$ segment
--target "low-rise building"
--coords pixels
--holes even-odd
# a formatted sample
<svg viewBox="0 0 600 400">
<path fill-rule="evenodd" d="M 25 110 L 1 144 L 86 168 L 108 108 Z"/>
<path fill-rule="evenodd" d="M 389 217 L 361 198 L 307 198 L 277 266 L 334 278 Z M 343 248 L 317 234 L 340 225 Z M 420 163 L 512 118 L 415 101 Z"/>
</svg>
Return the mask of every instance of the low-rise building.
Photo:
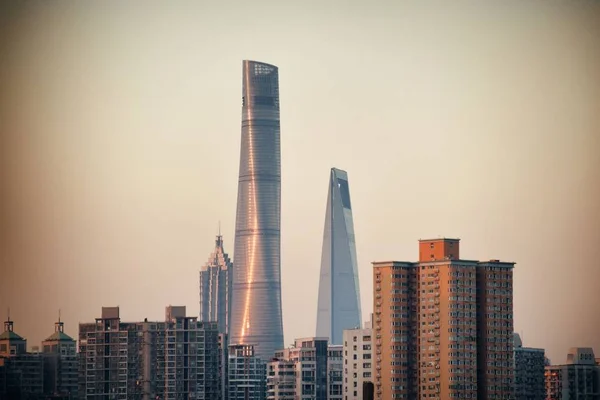
<svg viewBox="0 0 600 400">
<path fill-rule="evenodd" d="M 545 366 L 545 378 L 546 400 L 600 400 L 600 366 L 597 365 L 592 348 L 571 348 L 568 354 L 566 364 Z"/>
<path fill-rule="evenodd" d="M 515 333 L 514 338 L 515 384 L 515 400 L 545 400 L 545 379 L 544 375 L 545 367 L 545 354 L 544 349 L 523 347 L 521 337 Z"/>
</svg>

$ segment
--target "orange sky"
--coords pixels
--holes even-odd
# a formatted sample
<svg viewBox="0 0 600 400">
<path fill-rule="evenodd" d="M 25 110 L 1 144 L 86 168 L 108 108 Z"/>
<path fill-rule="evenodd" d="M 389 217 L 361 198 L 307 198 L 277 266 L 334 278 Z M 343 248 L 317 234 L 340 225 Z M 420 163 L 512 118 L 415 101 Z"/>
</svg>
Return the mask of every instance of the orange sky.
<svg viewBox="0 0 600 400">
<path fill-rule="evenodd" d="M 600 8 L 590 2 L 401 2 L 249 2 L 211 7 L 193 2 L 177 1 L 159 4 L 24 2 L 0 6 L 0 313 L 10 306 L 16 330 L 35 346 L 51 332 L 60 307 L 68 334 L 77 336 L 77 323 L 98 318 L 102 306 L 120 305 L 124 320 L 163 319 L 165 305 L 187 305 L 190 315 L 198 312 L 198 271 L 210 254 L 220 220 L 227 250 L 232 255 L 239 155 L 242 59 L 256 59 L 280 67 L 282 158 L 282 283 L 285 340 L 314 335 L 320 257 L 329 167 L 348 170 L 353 205 L 364 316 L 372 310 L 371 260 L 417 260 L 417 239 L 441 236 L 460 237 L 462 258 L 515 260 L 515 326 L 526 346 L 544 347 L 553 361 L 563 362 L 570 346 L 592 346 L 600 357 L 599 271 L 600 249 Z"/>
</svg>

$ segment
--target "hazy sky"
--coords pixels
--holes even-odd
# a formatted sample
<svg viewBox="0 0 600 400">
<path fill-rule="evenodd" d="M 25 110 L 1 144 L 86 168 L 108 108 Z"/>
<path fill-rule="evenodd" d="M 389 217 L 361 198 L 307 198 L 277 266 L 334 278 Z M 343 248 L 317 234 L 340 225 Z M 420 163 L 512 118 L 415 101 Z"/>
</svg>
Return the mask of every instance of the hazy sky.
<svg viewBox="0 0 600 400">
<path fill-rule="evenodd" d="M 187 305 L 189 314 L 198 314 L 198 271 L 211 253 L 220 220 L 227 252 L 232 253 L 239 160 L 242 59 L 255 59 L 280 67 L 282 168 L 282 282 L 285 340 L 314 335 L 319 271 L 329 167 L 348 170 L 353 203 L 364 320 L 372 309 L 372 260 L 417 260 L 417 239 L 442 236 L 461 238 L 461 258 L 515 261 L 515 326 L 527 346 L 546 348 L 552 362 L 564 362 L 569 346 L 592 346 L 600 357 L 600 13 L 599 2 L 551 1 L 453 2 L 264 2 L 132 2 L 2 2 L 0 17 L 0 317 L 9 305 L 16 330 L 34 346 L 51 333 L 60 307 L 68 334 L 77 337 L 78 324 L 100 316 L 102 306 L 120 305 L 123 320 L 163 319 L 165 305 Z"/>
</svg>

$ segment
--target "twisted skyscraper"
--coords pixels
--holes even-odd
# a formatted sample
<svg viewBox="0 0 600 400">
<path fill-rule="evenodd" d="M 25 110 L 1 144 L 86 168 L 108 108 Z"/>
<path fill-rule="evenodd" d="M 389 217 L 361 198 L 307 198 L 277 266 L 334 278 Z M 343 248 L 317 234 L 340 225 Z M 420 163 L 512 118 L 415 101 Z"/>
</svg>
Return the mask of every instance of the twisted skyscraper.
<svg viewBox="0 0 600 400">
<path fill-rule="evenodd" d="M 240 164 L 236 221 L 230 335 L 230 344 L 251 344 L 255 346 L 255 354 L 265 360 L 271 358 L 275 351 L 283 348 L 283 338 L 280 267 L 280 205 L 281 183 L 280 150 L 280 120 L 278 70 L 276 66 L 254 61 L 243 61 L 243 86 Z"/>
<path fill-rule="evenodd" d="M 332 345 L 342 344 L 343 329 L 359 328 L 362 322 L 359 282 L 352 211 L 347 172 L 332 167 L 330 174 L 328 197 L 327 202 L 320 276 L 318 304 L 316 336 L 329 338 Z"/>
</svg>

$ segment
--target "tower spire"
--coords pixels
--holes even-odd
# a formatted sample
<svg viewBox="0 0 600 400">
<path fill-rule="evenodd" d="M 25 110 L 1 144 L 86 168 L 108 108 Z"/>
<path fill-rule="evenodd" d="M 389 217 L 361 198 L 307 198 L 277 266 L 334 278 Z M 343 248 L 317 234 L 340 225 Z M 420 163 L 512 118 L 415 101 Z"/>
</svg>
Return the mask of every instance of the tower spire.
<svg viewBox="0 0 600 400">
<path fill-rule="evenodd" d="M 10 307 L 7 307 L 7 319 L 4 324 L 4 327 L 5 331 L 13 331 L 13 323 L 10 318 Z"/>
<path fill-rule="evenodd" d="M 61 320 L 61 311 L 59 308 L 58 313 L 58 322 L 55 323 L 55 332 L 64 332 L 64 324 Z"/>
</svg>

